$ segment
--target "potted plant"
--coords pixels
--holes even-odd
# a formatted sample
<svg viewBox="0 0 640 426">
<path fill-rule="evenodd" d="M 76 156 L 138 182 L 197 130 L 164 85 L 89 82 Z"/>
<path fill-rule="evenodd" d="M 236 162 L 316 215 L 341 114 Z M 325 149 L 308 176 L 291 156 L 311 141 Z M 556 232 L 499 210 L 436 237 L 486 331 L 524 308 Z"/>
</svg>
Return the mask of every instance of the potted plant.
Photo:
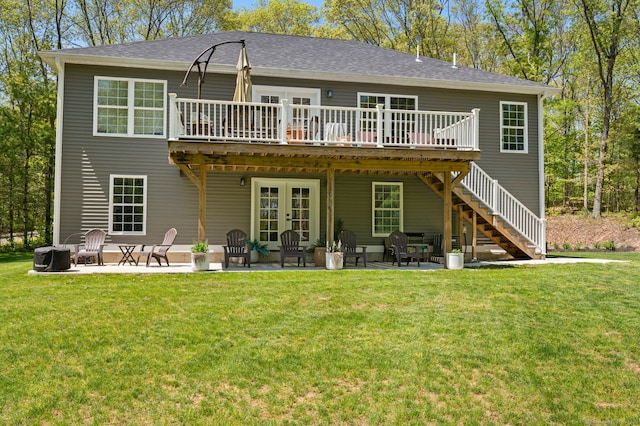
<svg viewBox="0 0 640 426">
<path fill-rule="evenodd" d="M 447 254 L 446 265 L 447 269 L 463 269 L 464 265 L 464 253 L 462 253 L 460 249 L 453 249 Z"/>
<path fill-rule="evenodd" d="M 333 243 L 327 244 L 326 251 L 325 260 L 326 264 L 326 268 L 332 270 L 339 269 L 343 269 L 343 253 L 341 241 L 334 241 Z"/>
<path fill-rule="evenodd" d="M 193 244 L 191 248 L 191 266 L 193 271 L 205 271 L 209 269 L 210 257 L 209 249 L 207 241 L 198 241 Z"/>
<path fill-rule="evenodd" d="M 251 263 L 257 263 L 259 259 L 259 255 L 267 256 L 270 254 L 270 250 L 268 248 L 267 244 L 262 243 L 256 239 L 252 240 L 248 240 L 246 244 L 250 251 Z"/>
<path fill-rule="evenodd" d="M 308 247 L 307 252 L 311 254 L 313 252 L 314 265 L 317 267 L 326 267 L 326 247 L 324 242 L 319 238 L 313 243 Z"/>
</svg>

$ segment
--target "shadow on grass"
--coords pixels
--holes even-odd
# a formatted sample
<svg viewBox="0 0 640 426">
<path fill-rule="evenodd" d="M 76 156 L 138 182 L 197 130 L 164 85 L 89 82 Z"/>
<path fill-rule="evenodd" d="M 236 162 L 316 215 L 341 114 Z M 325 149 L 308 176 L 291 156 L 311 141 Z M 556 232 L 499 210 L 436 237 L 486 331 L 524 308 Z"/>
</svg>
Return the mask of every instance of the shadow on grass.
<svg viewBox="0 0 640 426">
<path fill-rule="evenodd" d="M 5 252 L 0 254 L 0 264 L 3 264 L 19 262 L 32 261 L 34 256 L 33 252 Z"/>
</svg>

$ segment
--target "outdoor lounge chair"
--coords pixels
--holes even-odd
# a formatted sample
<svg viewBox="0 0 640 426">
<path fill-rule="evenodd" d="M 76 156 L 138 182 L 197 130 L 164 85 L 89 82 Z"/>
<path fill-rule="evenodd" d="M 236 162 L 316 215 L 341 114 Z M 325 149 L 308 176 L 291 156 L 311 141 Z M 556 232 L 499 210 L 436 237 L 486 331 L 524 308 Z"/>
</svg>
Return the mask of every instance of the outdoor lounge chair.
<svg viewBox="0 0 640 426">
<path fill-rule="evenodd" d="M 339 241 L 341 241 L 343 250 L 343 265 L 346 266 L 346 261 L 348 257 L 355 258 L 355 266 L 357 266 L 359 257 L 363 259 L 364 268 L 366 267 L 367 257 L 366 251 L 367 247 L 365 246 L 360 246 L 361 250 L 362 251 L 358 251 L 357 240 L 356 234 L 353 231 L 343 230 L 338 237 Z"/>
<path fill-rule="evenodd" d="M 418 266 L 420 266 L 420 254 L 416 251 L 409 251 L 408 238 L 406 234 L 400 231 L 393 231 L 389 236 L 390 242 L 394 252 L 394 259 L 392 265 L 397 261 L 399 268 L 401 265 L 401 260 L 405 257 L 407 260 L 407 266 L 412 259 L 416 259 Z"/>
<path fill-rule="evenodd" d="M 177 230 L 174 228 L 170 228 L 165 234 L 163 242 L 160 244 L 150 246 L 148 245 L 142 245 L 141 250 L 136 261 L 137 266 L 141 257 L 146 257 L 146 266 L 148 267 L 152 257 L 156 259 L 159 265 L 162 266 L 161 259 L 165 260 L 169 267 L 169 263 L 167 253 L 171 247 L 177 235 Z"/>
<path fill-rule="evenodd" d="M 296 231 L 290 230 L 280 233 L 280 239 L 281 245 L 279 246 L 280 252 L 281 267 L 284 267 L 284 259 L 287 257 L 296 257 L 298 260 L 298 268 L 300 265 L 300 259 L 303 259 L 303 266 L 306 267 L 306 246 L 299 246 L 300 236 Z"/>
<path fill-rule="evenodd" d="M 229 258 L 243 258 L 246 266 L 250 268 L 251 263 L 250 258 L 251 252 L 247 246 L 247 234 L 243 231 L 239 229 L 233 229 L 226 234 L 227 245 L 223 245 L 224 251 L 225 268 L 229 268 Z"/>
<path fill-rule="evenodd" d="M 103 249 L 106 236 L 106 232 L 100 229 L 91 229 L 84 234 L 84 244 L 78 244 L 75 249 L 75 253 L 73 257 L 74 263 L 77 267 L 77 264 L 80 259 L 84 259 L 85 267 L 88 259 L 96 258 L 99 265 L 103 265 Z"/>
</svg>

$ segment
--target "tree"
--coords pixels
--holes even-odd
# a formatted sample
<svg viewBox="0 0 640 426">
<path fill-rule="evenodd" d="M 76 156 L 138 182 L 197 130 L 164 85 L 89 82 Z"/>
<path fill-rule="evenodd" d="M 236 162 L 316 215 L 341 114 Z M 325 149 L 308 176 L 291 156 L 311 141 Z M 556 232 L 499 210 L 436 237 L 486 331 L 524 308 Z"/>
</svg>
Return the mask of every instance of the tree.
<svg viewBox="0 0 640 426">
<path fill-rule="evenodd" d="M 303 36 L 310 36 L 314 34 L 316 26 L 322 17 L 315 7 L 307 3 L 302 2 L 298 0 L 259 0 L 255 9 L 246 9 L 240 12 L 236 18 L 237 29 L 248 31 L 266 32 L 276 34 L 287 34 Z"/>
<path fill-rule="evenodd" d="M 602 92 L 602 122 L 600 130 L 600 140 L 597 164 L 596 184 L 592 217 L 597 218 L 601 217 L 606 162 L 609 145 L 609 131 L 613 117 L 614 103 L 614 83 L 617 71 L 616 65 L 631 27 L 632 12 L 635 6 L 636 0 L 580 0 L 577 4 L 589 34 L 595 55 Z"/>
</svg>

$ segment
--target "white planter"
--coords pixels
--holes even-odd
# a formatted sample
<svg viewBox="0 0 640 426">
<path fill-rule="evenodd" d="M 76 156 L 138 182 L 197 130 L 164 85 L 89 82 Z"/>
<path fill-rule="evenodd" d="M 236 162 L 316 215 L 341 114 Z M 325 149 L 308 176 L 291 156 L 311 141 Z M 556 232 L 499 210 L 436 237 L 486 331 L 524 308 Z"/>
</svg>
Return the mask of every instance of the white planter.
<svg viewBox="0 0 640 426">
<path fill-rule="evenodd" d="M 447 253 L 447 261 L 446 265 L 447 269 L 463 269 L 464 267 L 464 253 Z"/>
<path fill-rule="evenodd" d="M 343 252 L 335 252 L 333 253 L 325 253 L 326 267 L 327 269 L 332 270 L 343 269 Z"/>
<path fill-rule="evenodd" d="M 251 250 L 250 253 L 250 262 L 253 263 L 251 264 L 258 263 L 259 259 L 259 253 L 255 250 Z"/>
<path fill-rule="evenodd" d="M 204 253 L 191 253 L 191 266 L 193 271 L 205 271 L 209 270 L 210 258 L 210 252 Z"/>
</svg>

